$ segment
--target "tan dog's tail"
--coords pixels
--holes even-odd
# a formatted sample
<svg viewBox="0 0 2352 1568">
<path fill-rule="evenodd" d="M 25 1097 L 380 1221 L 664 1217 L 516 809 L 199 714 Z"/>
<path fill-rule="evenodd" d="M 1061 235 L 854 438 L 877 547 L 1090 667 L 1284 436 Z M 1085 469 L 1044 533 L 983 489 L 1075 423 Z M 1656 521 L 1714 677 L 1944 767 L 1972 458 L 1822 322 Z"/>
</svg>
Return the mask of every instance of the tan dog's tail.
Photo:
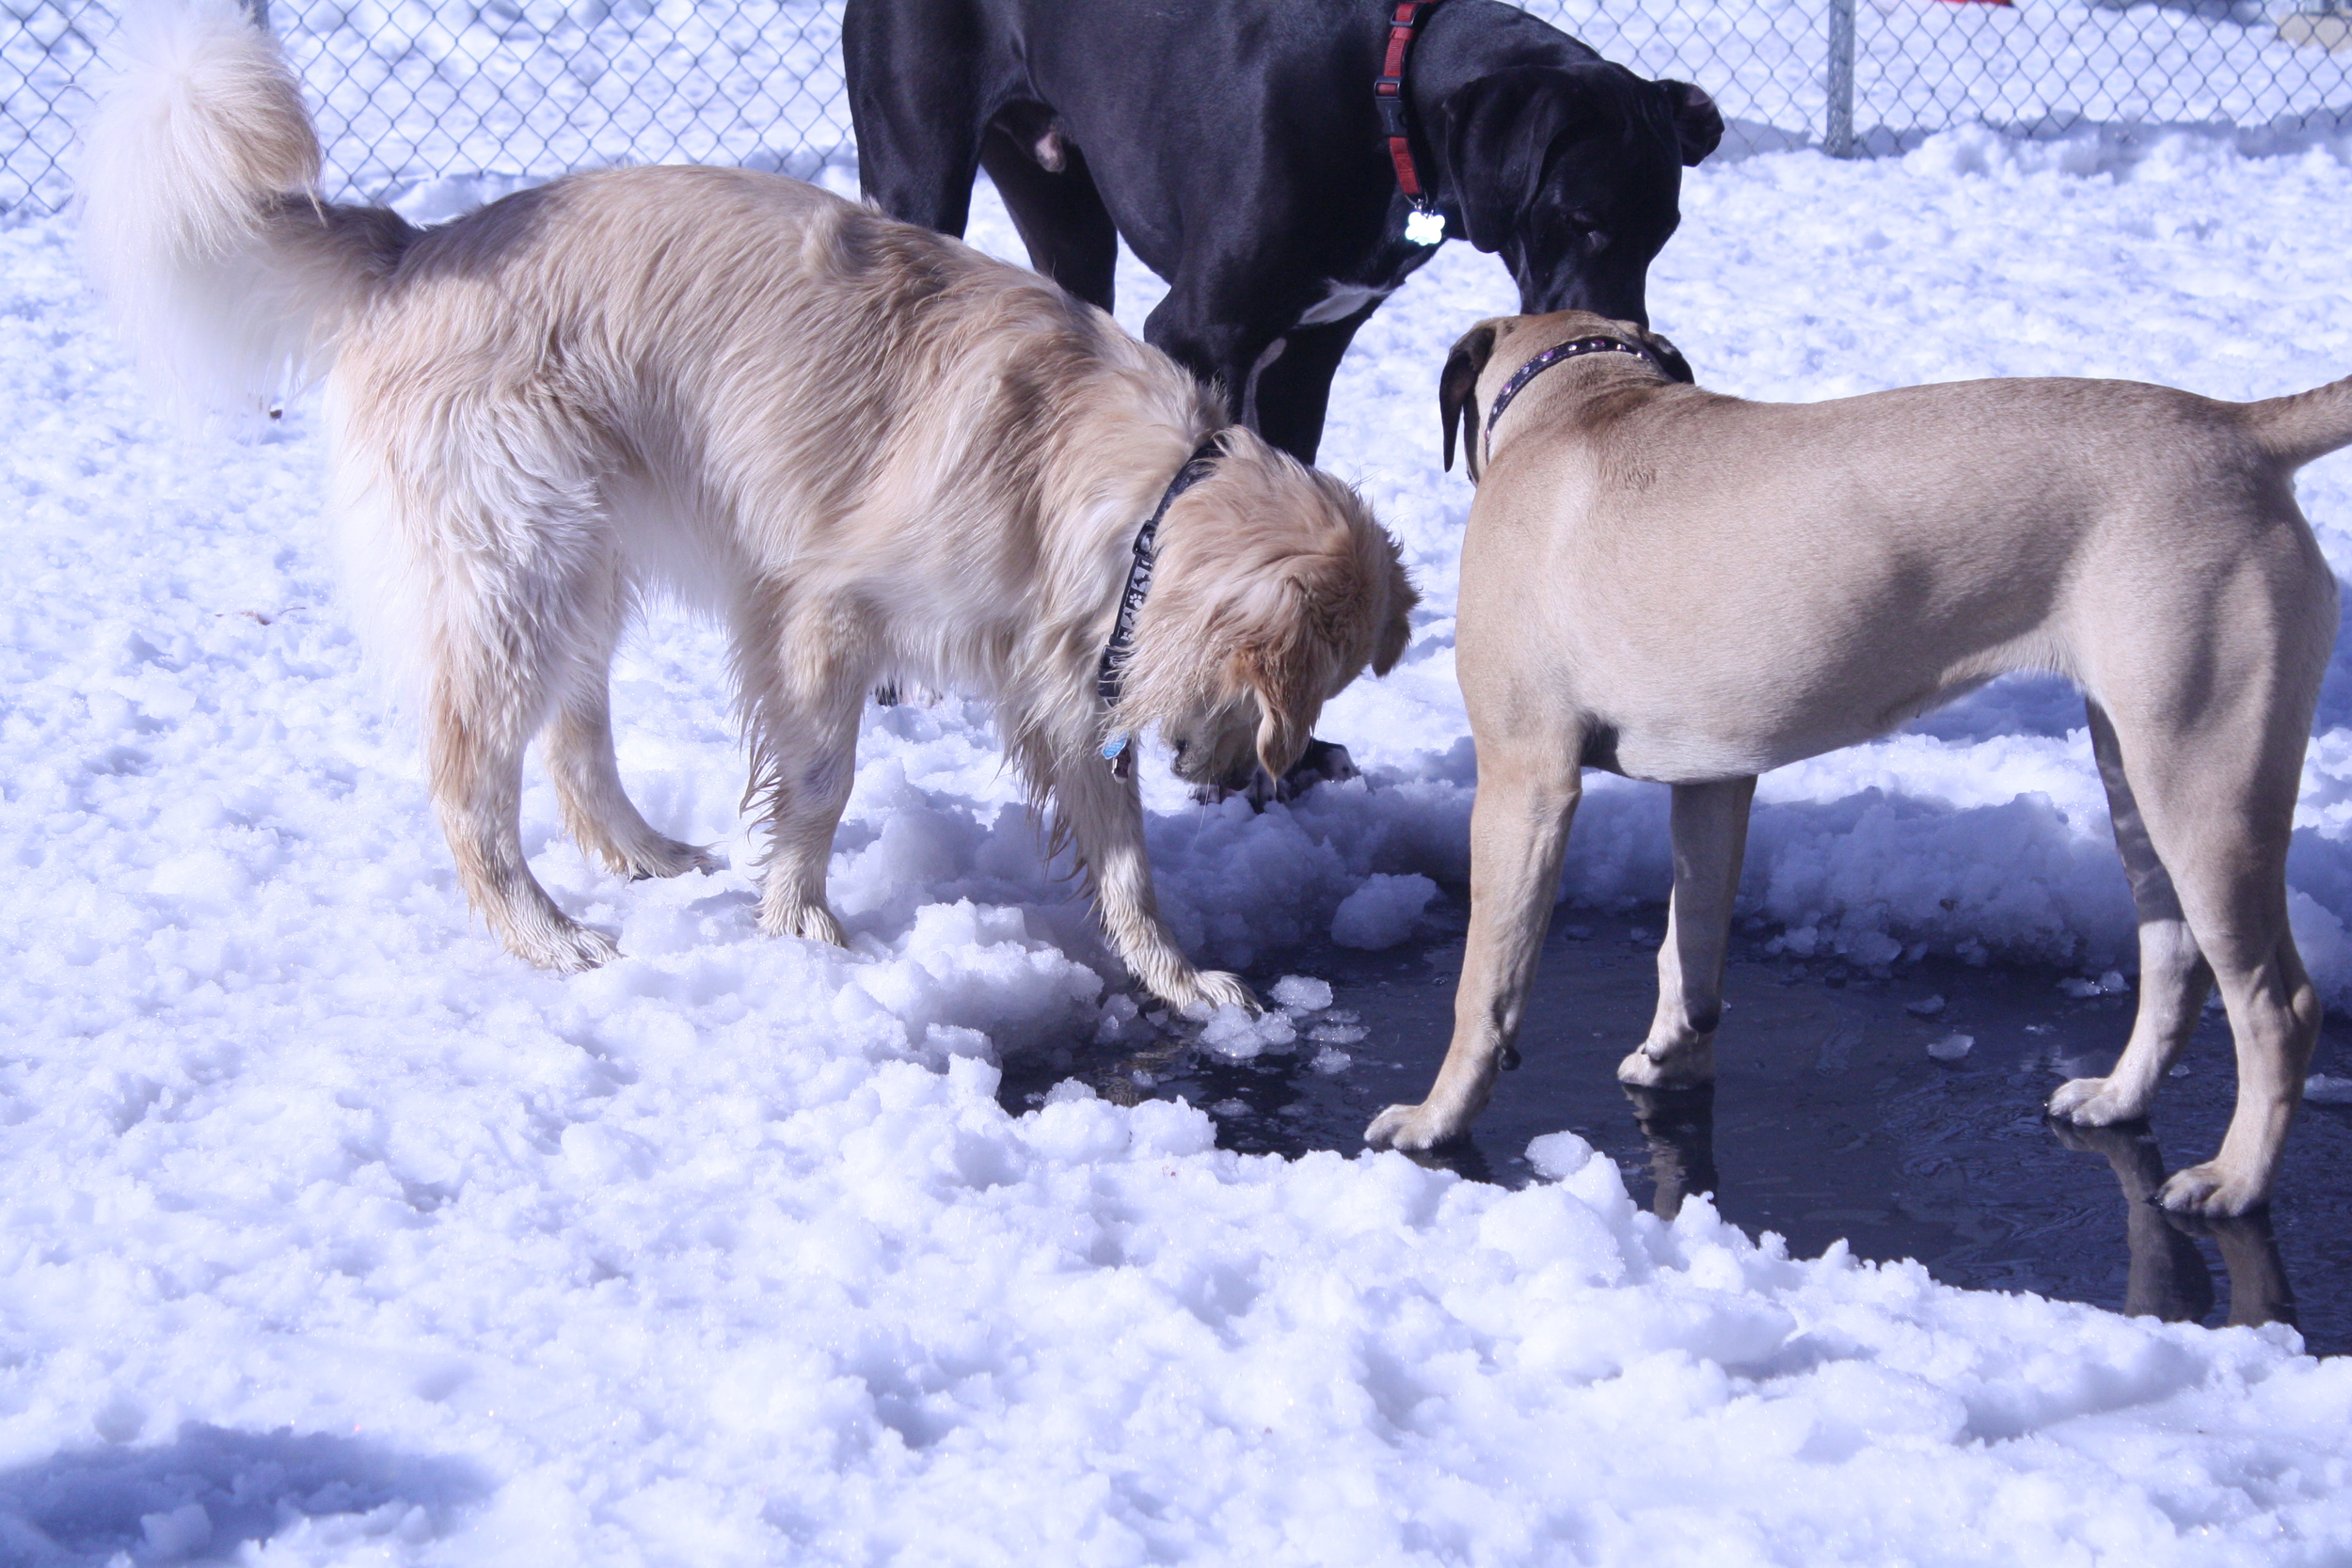
<svg viewBox="0 0 2352 1568">
<path fill-rule="evenodd" d="M 387 210 L 325 206 L 318 198 L 321 150 L 296 81 L 276 40 L 248 22 L 235 0 L 141 0 L 125 9 L 117 41 L 121 67 L 88 126 L 82 179 L 85 237 L 93 269 L 136 353 L 189 413 L 256 408 L 323 372 L 345 321 L 379 286 L 417 231 Z"/>
<path fill-rule="evenodd" d="M 2245 404 L 2240 418 L 2265 451 L 2290 470 L 2352 443 L 2352 376 L 2302 393 Z"/>
</svg>

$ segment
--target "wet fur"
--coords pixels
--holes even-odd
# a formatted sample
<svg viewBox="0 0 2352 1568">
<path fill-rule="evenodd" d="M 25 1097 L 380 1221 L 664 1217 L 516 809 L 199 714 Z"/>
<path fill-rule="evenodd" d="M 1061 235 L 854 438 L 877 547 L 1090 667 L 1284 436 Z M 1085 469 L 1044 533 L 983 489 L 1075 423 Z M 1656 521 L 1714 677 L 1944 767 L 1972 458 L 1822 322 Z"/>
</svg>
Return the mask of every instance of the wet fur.
<svg viewBox="0 0 2352 1568">
<path fill-rule="evenodd" d="M 1122 711 L 1107 715 L 1093 688 L 1140 519 L 1223 411 L 1176 365 L 1038 277 L 779 175 L 667 166 L 572 176 L 423 231 L 385 212 L 317 201 L 318 148 L 279 50 L 221 0 L 154 10 L 128 76 L 100 110 L 86 180 L 94 265 L 152 363 L 194 402 L 246 407 L 325 374 L 335 497 L 365 614 L 414 668 L 434 800 L 469 897 L 512 952 L 546 967 L 575 971 L 614 957 L 612 942 L 560 911 L 524 863 L 517 823 L 523 751 L 538 736 L 573 835 L 617 873 L 667 877 L 718 863 L 648 826 L 621 788 L 606 696 L 611 655 L 644 594 L 671 592 L 724 618 L 753 768 L 749 802 L 770 832 L 759 918 L 770 932 L 842 942 L 823 887 L 833 835 L 851 784 L 864 693 L 881 682 L 977 692 L 993 700 L 1010 760 L 1076 848 L 1116 949 L 1146 987 L 1177 1005 L 1250 1002 L 1238 979 L 1192 968 L 1155 912 L 1136 785 L 1099 759 L 1106 734 L 1154 726 L 1180 747 L 1179 772 L 1207 784 L 1251 763 L 1279 773 L 1295 758 L 1322 703 L 1369 663 L 1384 672 L 1402 650 L 1412 595 L 1392 544 L 1350 489 L 1231 429 L 1216 470 L 1168 512 L 1158 579 L 1138 621 Z"/>
</svg>

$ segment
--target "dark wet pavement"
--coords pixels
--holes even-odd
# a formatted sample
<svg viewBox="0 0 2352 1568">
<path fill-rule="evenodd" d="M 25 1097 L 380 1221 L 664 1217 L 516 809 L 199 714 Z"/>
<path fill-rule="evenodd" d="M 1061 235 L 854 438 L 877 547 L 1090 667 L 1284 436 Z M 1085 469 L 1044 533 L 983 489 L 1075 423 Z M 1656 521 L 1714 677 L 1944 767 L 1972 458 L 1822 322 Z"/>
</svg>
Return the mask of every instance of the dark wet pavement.
<svg viewBox="0 0 2352 1568">
<path fill-rule="evenodd" d="M 1843 1238 L 1864 1259 L 1915 1259 L 1948 1284 L 2040 1294 L 2208 1323 L 2293 1321 L 2314 1354 L 2352 1353 L 2352 1106 L 2306 1104 L 2292 1135 L 2269 1212 L 2234 1222 L 2181 1221 L 2146 1201 L 2164 1174 L 2217 1149 L 2235 1087 L 2226 1021 L 2212 1008 L 2147 1125 L 2094 1132 L 2045 1122 L 2041 1104 L 2062 1078 L 2105 1072 L 2129 1032 L 2133 994 L 2069 995 L 2070 972 L 1928 960 L 1874 974 L 1837 958 L 1768 955 L 1760 936 L 1734 938 L 1714 1089 L 1657 1095 L 1618 1085 L 1614 1066 L 1647 1032 L 1663 910 L 1610 914 L 1563 908 L 1556 916 L 1520 1042 L 1523 1067 L 1504 1076 L 1470 1138 L 1424 1159 L 1512 1186 L 1535 1178 L 1522 1152 L 1535 1135 L 1571 1130 L 1617 1161 L 1635 1199 L 1669 1215 L 1686 1193 L 1711 1192 L 1722 1213 L 1752 1233 L 1776 1231 L 1803 1257 Z M 1359 1151 L 1364 1124 L 1385 1104 L 1422 1099 L 1447 1044 L 1461 938 L 1440 934 L 1381 954 L 1307 949 L 1251 977 L 1263 994 L 1281 974 L 1313 974 L 1333 986 L 1332 1010 L 1303 1020 L 1296 1045 L 1235 1063 L 1200 1049 L 1173 1025 L 1141 1045 L 1090 1046 L 1008 1062 L 1002 1098 L 1015 1111 L 1069 1076 L 1120 1102 L 1180 1096 L 1216 1115 L 1223 1146 L 1248 1152 Z M 2330 1017 L 2312 1070 L 2352 1077 L 2352 1023 Z M 1460 929 L 1459 900 L 1433 908 L 1423 930 Z M 1930 1054 L 1959 1035 L 1974 1042 L 1955 1060 Z"/>
</svg>

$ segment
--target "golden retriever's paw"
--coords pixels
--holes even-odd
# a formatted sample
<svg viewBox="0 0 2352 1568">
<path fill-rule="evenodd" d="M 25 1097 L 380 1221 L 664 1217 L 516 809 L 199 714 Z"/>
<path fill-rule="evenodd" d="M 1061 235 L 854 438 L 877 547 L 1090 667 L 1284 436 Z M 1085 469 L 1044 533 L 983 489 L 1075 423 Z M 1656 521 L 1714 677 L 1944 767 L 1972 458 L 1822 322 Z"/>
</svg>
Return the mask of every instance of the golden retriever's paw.
<svg viewBox="0 0 2352 1568">
<path fill-rule="evenodd" d="M 2145 1116 L 2147 1105 L 2125 1095 L 2106 1078 L 2085 1078 L 2067 1081 L 2052 1093 L 2046 1107 L 2048 1116 L 2084 1127 L 2104 1127 L 2137 1120 Z"/>
<path fill-rule="evenodd" d="M 1430 1149 L 1456 1138 L 1467 1129 L 1468 1117 L 1424 1103 L 1410 1105 L 1391 1105 L 1376 1116 L 1364 1132 L 1364 1142 L 1370 1148 L 1417 1152 Z"/>
<path fill-rule="evenodd" d="M 708 875 L 727 869 L 728 862 L 707 846 L 691 846 L 666 837 L 630 852 L 614 869 L 635 880 L 674 878 L 691 872 Z"/>
<path fill-rule="evenodd" d="M 1630 1086 L 1661 1089 L 1692 1088 L 1714 1083 L 1716 1075 L 1712 1043 L 1686 1046 L 1665 1056 L 1651 1055 L 1645 1048 L 1630 1053 L 1619 1065 L 1616 1074 L 1619 1083 Z"/>
<path fill-rule="evenodd" d="M 760 921 L 762 928 L 768 935 L 789 937 L 822 942 L 838 947 L 848 947 L 846 931 L 828 909 L 821 905 L 806 905 L 782 911 L 763 910 Z"/>
<path fill-rule="evenodd" d="M 505 945 L 517 957 L 540 968 L 565 974 L 581 973 L 617 959 L 622 956 L 615 941 L 605 933 L 568 921 L 560 926 L 542 927 L 527 935 L 511 938 Z"/>
<path fill-rule="evenodd" d="M 2171 1176 L 2157 1192 L 2155 1201 L 2162 1208 L 2173 1213 L 2218 1219 L 2239 1217 L 2263 1207 L 2268 1200 L 2268 1185 L 2227 1169 L 2217 1160 L 2179 1171 Z"/>
<path fill-rule="evenodd" d="M 1165 997 L 1188 1016 L 1205 1017 L 1223 1006 L 1235 1006 L 1253 1016 L 1263 1012 L 1263 1006 L 1250 989 L 1236 974 L 1215 971 L 1194 971 L 1171 980 Z"/>
</svg>

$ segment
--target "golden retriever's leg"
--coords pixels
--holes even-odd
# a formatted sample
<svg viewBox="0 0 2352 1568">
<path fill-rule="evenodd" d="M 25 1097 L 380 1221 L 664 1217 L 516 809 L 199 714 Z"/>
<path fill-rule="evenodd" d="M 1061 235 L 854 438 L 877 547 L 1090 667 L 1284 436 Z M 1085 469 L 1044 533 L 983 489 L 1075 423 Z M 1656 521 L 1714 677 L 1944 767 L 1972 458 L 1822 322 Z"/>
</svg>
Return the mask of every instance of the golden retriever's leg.
<svg viewBox="0 0 2352 1568">
<path fill-rule="evenodd" d="M 1659 956 L 1659 1000 L 1646 1041 L 1620 1064 L 1617 1076 L 1623 1084 L 1659 1088 L 1688 1086 L 1714 1081 L 1713 1038 L 1722 1012 L 1722 979 L 1730 922 L 1741 870 L 1750 809 L 1756 781 L 1752 777 L 1673 786 L 1671 815 L 1674 875 L 1666 933 Z"/>
<path fill-rule="evenodd" d="M 1480 777 L 1471 819 L 1471 910 L 1451 1043 L 1438 1078 L 1423 1103 L 1388 1106 L 1368 1127 L 1364 1138 L 1371 1147 L 1418 1150 L 1434 1147 L 1464 1132 L 1489 1098 L 1500 1069 L 1511 1053 L 1559 886 L 1561 863 L 1581 791 L 1581 736 L 1538 733 L 1528 737 L 1479 738 Z"/>
<path fill-rule="evenodd" d="M 447 619 L 432 674 L 426 741 L 428 770 L 434 802 L 469 900 L 511 953 L 539 966 L 568 973 L 594 967 L 619 956 L 612 940 L 573 921 L 557 907 L 529 870 L 519 834 L 520 776 L 526 743 L 548 708 L 549 669 L 564 654 L 534 640 L 534 633 L 560 636 L 562 631 L 497 607 L 513 604 L 512 595 L 485 594 Z"/>
<path fill-rule="evenodd" d="M 1237 974 L 1197 969 L 1185 958 L 1159 915 L 1144 841 L 1138 784 L 1134 777 L 1119 778 L 1081 738 L 1062 747 L 1051 764 L 1048 780 L 1054 807 L 1069 829 L 1079 859 L 1091 880 L 1101 919 L 1113 946 L 1135 977 L 1153 994 L 1191 1013 L 1231 1005 L 1255 1012 L 1259 1003 Z"/>
<path fill-rule="evenodd" d="M 609 668 L 628 608 L 626 588 L 615 571 L 583 608 L 591 624 L 583 626 L 578 656 L 567 670 L 568 686 L 544 736 L 546 756 L 567 826 L 577 843 L 614 872 L 635 879 L 675 877 L 689 871 L 708 873 L 724 868 L 724 860 L 707 849 L 669 838 L 647 824 L 625 790 L 614 755 L 609 698 Z"/>
<path fill-rule="evenodd" d="M 2081 1126 L 2101 1127 L 2138 1119 L 2148 1113 L 2164 1074 L 2184 1050 L 2196 1027 L 2214 976 L 2185 917 L 2173 882 L 2154 848 L 2124 769 L 2114 725 L 2095 701 L 2087 706 L 2095 760 L 2109 800 L 2114 834 L 2136 904 L 2140 953 L 2139 996 L 2136 1020 L 2126 1046 L 2107 1077 L 2074 1079 L 2058 1087 L 2049 1101 L 2048 1113 Z"/>
<path fill-rule="evenodd" d="M 750 794 L 770 834 L 758 920 L 767 933 L 846 945 L 846 934 L 826 902 L 826 877 L 834 837 L 854 781 L 857 731 L 866 693 L 874 674 L 867 627 L 854 606 L 808 607 L 788 618 L 782 609 L 739 616 L 737 663 L 742 686 L 755 771 Z"/>
</svg>

